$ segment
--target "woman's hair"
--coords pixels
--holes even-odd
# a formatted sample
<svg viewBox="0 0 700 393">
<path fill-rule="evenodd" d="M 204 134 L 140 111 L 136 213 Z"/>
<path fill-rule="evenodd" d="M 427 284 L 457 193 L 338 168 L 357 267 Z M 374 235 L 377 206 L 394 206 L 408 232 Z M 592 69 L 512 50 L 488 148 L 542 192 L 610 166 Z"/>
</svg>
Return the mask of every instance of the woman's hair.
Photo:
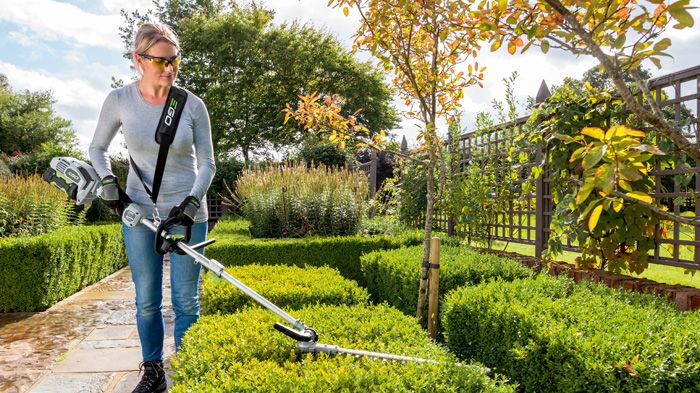
<svg viewBox="0 0 700 393">
<path fill-rule="evenodd" d="M 136 34 L 133 47 L 132 58 L 135 67 L 140 74 L 141 72 L 136 66 L 135 55 L 144 53 L 159 41 L 165 41 L 175 46 L 179 52 L 180 49 L 179 42 L 177 35 L 166 25 L 161 23 L 154 23 L 149 22 L 141 24 Z"/>
</svg>

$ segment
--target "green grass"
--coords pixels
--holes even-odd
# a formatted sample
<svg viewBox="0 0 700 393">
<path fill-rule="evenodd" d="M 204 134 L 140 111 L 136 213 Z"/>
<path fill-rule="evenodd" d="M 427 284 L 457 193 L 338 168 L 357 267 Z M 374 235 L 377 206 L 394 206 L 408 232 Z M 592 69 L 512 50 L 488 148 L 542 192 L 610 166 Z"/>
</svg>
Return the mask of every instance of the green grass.
<svg viewBox="0 0 700 393">
<path fill-rule="evenodd" d="M 678 267 L 654 264 L 650 263 L 648 268 L 641 274 L 625 273 L 633 277 L 638 277 L 650 279 L 661 283 L 670 284 L 678 284 L 698 288 L 700 288 L 700 272 L 693 275 L 686 273 L 686 269 Z M 492 246 L 493 249 L 500 250 L 533 256 L 535 255 L 535 249 L 534 245 L 523 244 L 510 242 L 506 248 L 506 243 L 501 241 L 495 241 Z M 579 254 L 574 252 L 564 251 L 564 253 L 556 258 L 557 260 L 573 264 L 575 259 Z"/>
</svg>

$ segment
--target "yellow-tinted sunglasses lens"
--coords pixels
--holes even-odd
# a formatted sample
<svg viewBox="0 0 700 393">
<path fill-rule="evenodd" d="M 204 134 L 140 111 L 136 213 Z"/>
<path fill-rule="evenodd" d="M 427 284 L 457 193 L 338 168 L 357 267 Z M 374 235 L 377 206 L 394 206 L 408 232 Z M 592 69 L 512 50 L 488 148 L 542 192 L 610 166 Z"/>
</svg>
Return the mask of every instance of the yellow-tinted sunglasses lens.
<svg viewBox="0 0 700 393">
<path fill-rule="evenodd" d="M 148 55 L 143 54 L 142 57 L 153 64 L 155 64 L 165 69 L 170 64 L 172 64 L 173 68 L 178 68 L 181 62 L 181 58 L 179 55 L 169 59 L 167 59 L 160 57 L 156 57 Z"/>
</svg>

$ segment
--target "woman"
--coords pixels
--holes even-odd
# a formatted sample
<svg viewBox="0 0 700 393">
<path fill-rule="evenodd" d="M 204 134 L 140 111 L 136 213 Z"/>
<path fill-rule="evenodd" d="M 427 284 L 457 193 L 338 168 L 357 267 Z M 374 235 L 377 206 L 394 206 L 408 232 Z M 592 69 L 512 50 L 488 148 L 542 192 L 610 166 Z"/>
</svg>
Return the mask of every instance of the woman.
<svg viewBox="0 0 700 393">
<path fill-rule="evenodd" d="M 159 216 L 163 220 L 171 218 L 176 225 L 169 231 L 182 234 L 189 225 L 191 231 L 190 245 L 205 241 L 207 226 L 207 212 L 205 196 L 215 172 L 209 116 L 203 101 L 189 91 L 173 142 L 170 146 L 156 204 L 150 198 L 159 148 L 154 136 L 169 92 L 177 76 L 180 59 L 180 50 L 177 37 L 166 25 L 147 23 L 141 26 L 136 35 L 133 51 L 133 64 L 141 77 L 135 82 L 110 92 L 102 107 L 97 126 L 89 151 L 89 156 L 103 184 L 103 198 L 110 208 L 120 213 L 128 199 Z M 144 373 L 134 392 L 162 392 L 166 390 L 165 375 L 163 368 L 164 319 L 162 313 L 162 292 L 163 256 L 155 250 L 155 233 L 141 225 L 131 228 L 123 225 L 124 242 L 136 290 L 137 327 L 142 348 L 143 361 L 140 366 Z M 171 295 L 175 315 L 174 338 L 177 351 L 180 347 L 184 333 L 199 317 L 198 285 L 200 268 L 190 257 L 171 253 Z M 121 127 L 132 163 L 127 180 L 126 192 L 121 190 L 112 172 L 108 156 L 108 147 Z M 171 212 L 163 217 L 163 212 Z"/>
</svg>

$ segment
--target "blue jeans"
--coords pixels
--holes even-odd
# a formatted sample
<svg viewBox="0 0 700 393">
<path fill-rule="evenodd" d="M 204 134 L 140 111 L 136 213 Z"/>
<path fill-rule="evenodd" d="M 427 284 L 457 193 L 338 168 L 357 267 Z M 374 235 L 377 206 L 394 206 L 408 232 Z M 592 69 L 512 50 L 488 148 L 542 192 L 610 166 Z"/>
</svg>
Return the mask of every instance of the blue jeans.
<svg viewBox="0 0 700 393">
<path fill-rule="evenodd" d="M 155 252 L 155 233 L 142 225 L 130 228 L 123 224 L 122 229 L 132 277 L 136 290 L 136 311 L 137 328 L 141 342 L 143 361 L 162 360 L 164 335 L 165 330 L 162 309 L 163 256 Z M 176 350 L 179 350 L 185 332 L 199 317 L 200 311 L 198 287 L 200 272 L 200 265 L 195 263 L 190 256 L 177 254 L 173 252 L 170 256 L 171 299 L 175 315 L 174 335 Z M 189 244 L 196 244 L 205 240 L 207 231 L 207 223 L 197 223 L 192 226 L 192 236 Z M 184 234 L 184 227 L 173 227 L 170 232 Z M 203 253 L 202 247 L 198 252 Z"/>
</svg>

